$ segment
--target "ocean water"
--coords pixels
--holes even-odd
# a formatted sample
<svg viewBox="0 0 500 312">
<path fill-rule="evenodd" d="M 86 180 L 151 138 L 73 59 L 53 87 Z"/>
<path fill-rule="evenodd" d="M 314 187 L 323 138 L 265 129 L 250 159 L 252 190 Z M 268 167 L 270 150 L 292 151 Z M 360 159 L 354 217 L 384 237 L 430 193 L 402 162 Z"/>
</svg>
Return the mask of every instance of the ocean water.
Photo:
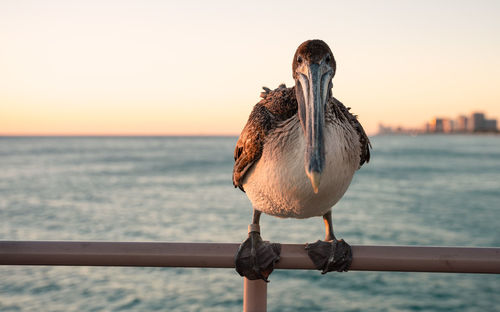
<svg viewBox="0 0 500 312">
<path fill-rule="evenodd" d="M 244 193 L 232 187 L 231 178 L 235 137 L 112 137 L 14 138 L 2 137 L 0 141 L 0 240 L 92 240 L 125 241 L 224 242 L 240 242 L 246 238 L 247 225 L 251 220 L 251 206 Z M 373 149 L 371 162 L 358 171 L 344 198 L 335 206 L 333 217 L 336 234 L 352 244 L 466 246 L 500 246 L 500 136 L 382 136 L 372 138 Z M 12 266 L 0 266 L 0 311 L 241 311 L 243 279 L 231 269 Z M 357 272 L 321 274 L 317 271 L 277 270 L 271 275 L 268 290 L 268 311 L 500 311 L 500 275 L 378 272 Z M 263 238 L 274 242 L 291 243 L 313 242 L 325 236 L 321 217 L 302 220 L 280 219 L 264 215 L 261 220 Z"/>
</svg>

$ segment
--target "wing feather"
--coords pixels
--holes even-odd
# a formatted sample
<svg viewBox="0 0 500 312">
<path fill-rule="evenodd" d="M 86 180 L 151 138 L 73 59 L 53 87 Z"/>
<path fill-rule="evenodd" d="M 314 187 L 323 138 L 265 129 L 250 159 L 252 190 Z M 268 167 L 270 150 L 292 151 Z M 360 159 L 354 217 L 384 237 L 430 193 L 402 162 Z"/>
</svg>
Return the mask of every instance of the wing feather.
<svg viewBox="0 0 500 312">
<path fill-rule="evenodd" d="M 365 162 L 368 163 L 370 159 L 370 155 L 371 143 L 368 137 L 361 124 L 357 118 L 357 116 L 349 112 L 350 108 L 345 107 L 344 104 L 339 101 L 335 98 L 331 98 L 333 99 L 333 103 L 336 107 L 341 115 L 348 120 L 350 124 L 351 124 L 358 134 L 361 147 L 360 162 L 359 166 L 361 167 Z"/>
<path fill-rule="evenodd" d="M 233 185 L 240 188 L 243 192 L 243 181 L 245 176 L 248 171 L 261 157 L 266 139 L 270 132 L 275 129 L 278 123 L 291 117 L 297 112 L 297 106 L 293 88 L 288 88 L 284 85 L 280 85 L 277 89 L 271 91 L 270 89 L 264 88 L 265 92 L 261 93 L 262 100 L 255 105 L 243 130 L 237 142 L 234 153 L 235 163 L 233 169 Z"/>
</svg>

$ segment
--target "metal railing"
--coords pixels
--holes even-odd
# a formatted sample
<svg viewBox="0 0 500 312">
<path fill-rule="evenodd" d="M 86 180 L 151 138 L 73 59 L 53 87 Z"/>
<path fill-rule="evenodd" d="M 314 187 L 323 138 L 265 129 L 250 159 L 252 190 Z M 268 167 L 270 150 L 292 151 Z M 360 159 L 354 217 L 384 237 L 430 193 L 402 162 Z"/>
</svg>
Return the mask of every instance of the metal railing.
<svg viewBox="0 0 500 312">
<path fill-rule="evenodd" d="M 55 265 L 78 266 L 130 266 L 153 267 L 193 267 L 216 268 L 234 268 L 234 256 L 239 245 L 235 243 L 179 243 L 157 242 L 95 242 L 73 241 L 0 241 L 0 265 Z M 465 273 L 500 273 L 500 248 L 390 246 L 352 246 L 353 260 L 350 270 L 369 271 L 432 272 Z M 275 269 L 315 269 L 306 252 L 303 244 L 282 244 L 281 258 Z M 244 311 L 265 311 L 267 298 L 267 284 L 262 281 L 251 281 L 244 279 Z"/>
</svg>

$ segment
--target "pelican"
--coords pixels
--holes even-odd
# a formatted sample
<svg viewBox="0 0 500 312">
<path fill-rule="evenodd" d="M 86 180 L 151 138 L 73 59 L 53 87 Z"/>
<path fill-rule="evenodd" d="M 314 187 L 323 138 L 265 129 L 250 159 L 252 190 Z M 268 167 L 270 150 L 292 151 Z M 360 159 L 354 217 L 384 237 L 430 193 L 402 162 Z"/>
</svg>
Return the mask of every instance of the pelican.
<svg viewBox="0 0 500 312">
<path fill-rule="evenodd" d="M 253 218 L 249 228 L 248 238 L 242 243 L 235 257 L 236 271 L 251 280 L 260 279 L 267 280 L 280 256 L 280 245 L 263 241 L 260 235 L 259 219 L 262 213 L 283 218 L 305 218 L 322 216 L 325 226 L 325 240 L 306 245 L 306 249 L 315 267 L 325 273 L 331 271 L 347 271 L 352 261 L 351 247 L 343 240 L 335 238 L 332 222 L 332 207 L 339 201 L 346 191 L 356 170 L 370 159 L 370 142 L 363 128 L 357 119 L 342 103 L 332 96 L 332 82 L 336 69 L 336 62 L 328 45 L 320 40 L 307 40 L 298 47 L 293 58 L 292 69 L 295 86 L 289 89 L 283 84 L 274 90 L 263 87 L 262 100 L 255 105 L 237 142 L 234 154 L 233 185 L 245 192 L 253 205 Z"/>
</svg>

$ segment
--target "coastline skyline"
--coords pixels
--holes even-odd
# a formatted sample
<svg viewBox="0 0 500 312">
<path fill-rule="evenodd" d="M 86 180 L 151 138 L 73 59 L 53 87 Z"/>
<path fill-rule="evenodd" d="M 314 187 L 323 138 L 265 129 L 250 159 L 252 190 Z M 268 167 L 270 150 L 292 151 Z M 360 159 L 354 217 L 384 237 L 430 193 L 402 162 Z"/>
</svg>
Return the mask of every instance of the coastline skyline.
<svg viewBox="0 0 500 312">
<path fill-rule="evenodd" d="M 483 111 L 479 110 L 466 114 L 460 113 L 452 117 L 436 116 L 425 122 L 422 122 L 419 127 L 411 128 L 406 127 L 403 125 L 390 125 L 380 123 L 378 131 L 375 135 L 386 134 L 432 134 L 436 133 L 457 134 L 468 134 L 499 133 L 498 122 L 497 118 L 493 118 Z"/>
<path fill-rule="evenodd" d="M 493 1 L 472 2 L 459 0 L 451 6 L 445 1 L 415 3 L 394 1 L 353 3 L 325 2 L 311 4 L 311 14 L 303 14 L 302 3 L 294 1 L 240 5 L 229 2 L 203 3 L 120 2 L 80 3 L 53 0 L 42 3 L 35 2 L 3 1 L 0 5 L 0 42 L 0 135 L 236 135 L 240 133 L 253 107 L 258 101 L 262 86 L 275 88 L 282 82 L 292 87 L 291 64 L 294 50 L 303 40 L 319 38 L 330 44 L 337 62 L 337 73 L 333 80 L 333 95 L 356 113 L 368 134 L 376 134 L 379 123 L 390 124 L 399 123 L 412 128 L 431 115 L 452 115 L 475 110 L 479 104 L 494 118 L 500 117 L 500 17 L 500 3 Z"/>
</svg>

